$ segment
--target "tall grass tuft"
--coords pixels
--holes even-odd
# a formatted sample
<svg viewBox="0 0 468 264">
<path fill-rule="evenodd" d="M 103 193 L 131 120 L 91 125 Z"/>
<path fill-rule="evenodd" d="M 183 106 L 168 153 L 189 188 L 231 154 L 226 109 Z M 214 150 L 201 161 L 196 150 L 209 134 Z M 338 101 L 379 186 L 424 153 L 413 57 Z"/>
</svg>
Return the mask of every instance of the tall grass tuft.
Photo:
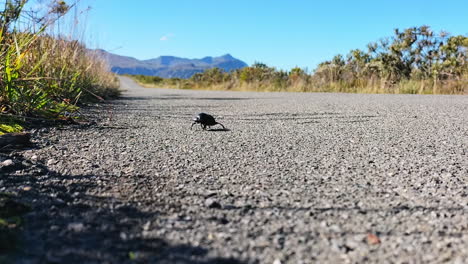
<svg viewBox="0 0 468 264">
<path fill-rule="evenodd" d="M 25 25 L 24 21 L 19 22 L 27 15 L 23 8 L 28 0 L 7 0 L 0 15 L 0 111 L 2 115 L 38 116 L 52 118 L 58 117 L 63 113 L 77 109 L 76 105 L 80 102 L 97 98 L 105 98 L 118 95 L 118 82 L 115 76 L 109 72 L 106 63 L 95 56 L 81 42 L 52 34 L 46 30 L 53 26 L 55 22 L 68 12 L 72 6 L 68 5 L 63 1 L 51 1 L 49 11 L 40 18 L 29 19 Z"/>
</svg>

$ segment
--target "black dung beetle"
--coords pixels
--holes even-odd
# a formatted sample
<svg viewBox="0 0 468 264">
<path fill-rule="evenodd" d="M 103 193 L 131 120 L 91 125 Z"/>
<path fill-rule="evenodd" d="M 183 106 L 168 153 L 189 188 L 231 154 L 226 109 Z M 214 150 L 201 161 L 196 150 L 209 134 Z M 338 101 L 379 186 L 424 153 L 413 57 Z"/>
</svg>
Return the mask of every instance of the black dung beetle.
<svg viewBox="0 0 468 264">
<path fill-rule="evenodd" d="M 197 124 L 198 123 L 200 124 L 203 130 L 206 130 L 207 125 L 209 127 L 216 125 L 217 124 L 218 124 L 222 126 L 225 131 L 225 126 L 220 123 L 216 122 L 215 118 L 212 116 L 208 114 L 204 113 L 200 113 L 194 118 L 193 119 L 194 123 L 192 123 L 191 128 L 192 130 L 193 125 Z"/>
</svg>

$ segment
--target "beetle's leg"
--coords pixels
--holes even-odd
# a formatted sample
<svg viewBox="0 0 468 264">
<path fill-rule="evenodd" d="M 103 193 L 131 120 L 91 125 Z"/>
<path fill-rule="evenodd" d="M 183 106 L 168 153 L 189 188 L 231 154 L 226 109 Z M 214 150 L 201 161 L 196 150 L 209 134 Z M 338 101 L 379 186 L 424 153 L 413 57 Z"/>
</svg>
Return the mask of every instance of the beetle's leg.
<svg viewBox="0 0 468 264">
<path fill-rule="evenodd" d="M 203 130 L 206 130 L 206 125 L 202 124 L 201 125 Z"/>
<path fill-rule="evenodd" d="M 193 125 L 197 124 L 196 123 L 195 121 L 194 124 L 193 122 L 190 128 L 191 130 L 193 126 Z"/>
<path fill-rule="evenodd" d="M 224 131 L 225 129 L 226 131 L 226 129 L 223 124 L 219 123 L 216 123 L 222 126 Z"/>
</svg>

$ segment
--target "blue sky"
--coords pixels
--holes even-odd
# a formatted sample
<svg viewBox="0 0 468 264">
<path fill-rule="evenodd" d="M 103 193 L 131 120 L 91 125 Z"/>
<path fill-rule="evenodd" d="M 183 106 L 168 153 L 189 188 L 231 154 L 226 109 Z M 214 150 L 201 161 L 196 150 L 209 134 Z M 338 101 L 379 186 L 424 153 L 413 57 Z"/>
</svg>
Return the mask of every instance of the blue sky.
<svg viewBox="0 0 468 264">
<path fill-rule="evenodd" d="M 86 41 L 91 47 L 99 47 L 118 54 L 143 59 L 154 58 L 163 55 L 170 55 L 191 58 L 200 58 L 206 56 L 218 56 L 228 53 L 248 63 L 261 62 L 271 66 L 286 70 L 296 66 L 313 70 L 319 62 L 330 59 L 338 53 L 345 54 L 352 49 L 358 48 L 365 49 L 367 43 L 392 35 L 394 27 L 402 29 L 413 26 L 428 25 L 435 31 L 445 30 L 453 34 L 468 34 L 468 0 L 353 0 L 316 1 L 296 0 L 283 1 L 267 0 L 239 0 L 233 1 L 211 0 L 135 0 L 131 1 L 115 0 L 82 0 L 80 9 L 91 5 L 91 10 L 83 17 L 88 29 Z"/>
</svg>

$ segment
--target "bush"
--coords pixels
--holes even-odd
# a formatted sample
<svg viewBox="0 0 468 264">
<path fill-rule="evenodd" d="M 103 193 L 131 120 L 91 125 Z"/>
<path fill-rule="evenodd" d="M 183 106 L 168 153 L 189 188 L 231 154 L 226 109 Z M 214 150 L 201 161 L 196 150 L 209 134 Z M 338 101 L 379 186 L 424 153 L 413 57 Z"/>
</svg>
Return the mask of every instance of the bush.
<svg viewBox="0 0 468 264">
<path fill-rule="evenodd" d="M 461 94 L 468 93 L 468 36 L 451 36 L 447 33 L 443 32 L 436 34 L 427 26 L 409 28 L 402 31 L 396 28 L 394 36 L 369 44 L 367 51 L 355 49 L 350 51 L 347 56 L 337 55 L 330 60 L 320 63 L 312 74 L 308 74 L 306 70 L 296 67 L 287 72 L 270 67 L 263 63 L 257 62 L 251 66 L 226 73 L 216 67 L 194 75 L 180 86 L 181 80 L 174 81 L 170 79 L 159 82 L 169 87 L 201 89 L 269 91 L 298 91 L 380 93 L 415 93 L 424 94 L 428 93 Z M 133 77 L 138 79 L 142 77 Z"/>
</svg>

